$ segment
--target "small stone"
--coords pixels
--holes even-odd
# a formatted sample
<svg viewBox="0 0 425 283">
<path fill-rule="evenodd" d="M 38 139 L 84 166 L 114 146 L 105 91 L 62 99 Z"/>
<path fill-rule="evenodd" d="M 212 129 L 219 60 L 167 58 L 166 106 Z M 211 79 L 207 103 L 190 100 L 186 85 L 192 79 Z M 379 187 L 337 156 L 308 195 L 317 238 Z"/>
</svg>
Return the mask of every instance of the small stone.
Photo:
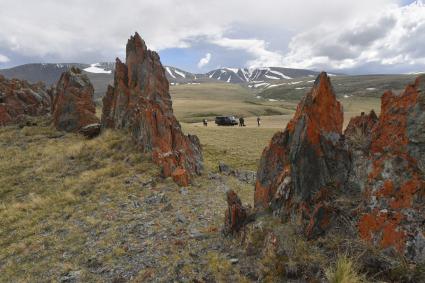
<svg viewBox="0 0 425 283">
<path fill-rule="evenodd" d="M 97 123 L 93 123 L 83 127 L 78 132 L 89 139 L 96 137 L 100 134 L 101 128 L 101 124 Z"/>
<path fill-rule="evenodd" d="M 176 218 L 178 222 L 182 223 L 186 223 L 187 221 L 186 217 L 182 214 L 179 212 L 176 213 Z"/>
<path fill-rule="evenodd" d="M 196 229 L 194 228 L 190 230 L 190 234 L 191 238 L 198 239 L 198 240 L 206 238 L 206 235 L 200 232 Z"/>
<path fill-rule="evenodd" d="M 60 278 L 60 282 L 63 283 L 73 283 L 79 281 L 79 276 L 80 278 L 81 271 L 69 271 Z"/>
<path fill-rule="evenodd" d="M 231 173 L 231 169 L 230 166 L 222 162 L 220 162 L 218 168 L 220 173 L 227 175 L 229 175 Z"/>
<path fill-rule="evenodd" d="M 239 262 L 238 258 L 231 258 L 230 261 L 232 264 L 235 264 Z"/>
</svg>

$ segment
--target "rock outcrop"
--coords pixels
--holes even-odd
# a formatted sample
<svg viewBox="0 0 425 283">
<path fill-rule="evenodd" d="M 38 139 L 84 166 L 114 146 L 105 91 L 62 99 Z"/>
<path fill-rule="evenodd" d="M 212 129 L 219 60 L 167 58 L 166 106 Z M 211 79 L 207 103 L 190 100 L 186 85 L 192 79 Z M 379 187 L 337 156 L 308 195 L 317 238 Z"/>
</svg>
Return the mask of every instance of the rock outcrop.
<svg viewBox="0 0 425 283">
<path fill-rule="evenodd" d="M 364 182 L 365 192 L 365 210 L 359 221 L 359 232 L 361 237 L 383 248 L 394 248 L 403 253 L 410 259 L 417 261 L 425 261 L 425 238 L 424 234 L 425 214 L 425 183 L 424 174 L 425 166 L 425 75 L 418 78 L 414 84 L 408 86 L 402 94 L 397 95 L 387 91 L 382 97 L 381 114 L 377 123 L 372 129 L 370 146 L 367 156 L 369 160 L 368 175 Z"/>
<path fill-rule="evenodd" d="M 52 109 L 54 125 L 55 125 L 57 129 L 69 132 L 77 132 L 86 126 L 100 123 L 99 119 L 95 115 L 96 110 L 94 101 L 93 100 L 94 89 L 87 75 L 83 74 L 81 70 L 74 67 L 62 74 L 57 84 L 55 94 L 53 97 L 53 105 Z"/>
<path fill-rule="evenodd" d="M 351 154 L 351 168 L 349 176 L 349 185 L 362 193 L 365 188 L 365 180 L 367 179 L 370 162 L 370 158 L 368 157 L 372 136 L 372 131 L 376 125 L 379 119 L 375 112 L 372 109 L 369 114 L 361 113 L 361 115 L 351 119 L 344 132 L 345 138 Z"/>
<path fill-rule="evenodd" d="M 9 80 L 0 75 L 0 126 L 17 123 L 21 119 L 27 116 L 38 116 L 48 114 L 50 111 L 50 98 L 43 84 L 42 83 L 32 84 L 22 80 L 14 79 Z"/>
<path fill-rule="evenodd" d="M 169 92 L 169 84 L 157 53 L 149 50 L 140 36 L 137 33 L 128 40 L 126 51 L 126 64 L 117 59 L 116 66 L 114 82 L 114 86 L 109 86 L 106 95 L 103 99 L 102 122 L 102 127 L 128 129 L 141 147 L 143 151 L 152 153 L 153 160 L 161 166 L 163 175 L 167 177 L 172 176 L 175 181 L 183 186 L 187 186 L 192 175 L 200 174 L 202 169 L 202 157 L 199 139 L 194 135 L 185 136 L 182 132 L 181 127 L 173 113 L 172 104 Z"/>
<path fill-rule="evenodd" d="M 242 204 L 240 199 L 236 193 L 232 190 L 229 190 L 226 194 L 228 207 L 226 210 L 225 215 L 224 234 L 233 234 L 238 233 L 245 224 L 247 220 L 248 216 L 246 208 Z"/>
<path fill-rule="evenodd" d="M 277 133 L 263 153 L 257 175 L 257 182 L 255 190 L 255 205 L 259 208 L 270 208 L 285 219 L 301 224 L 307 237 L 315 237 L 332 228 L 338 212 L 344 211 L 341 202 L 332 201 L 332 195 L 336 192 L 346 200 L 351 198 L 352 209 L 349 216 L 358 225 L 358 236 L 378 246 L 400 252 L 413 262 L 425 262 L 425 236 L 424 232 L 425 214 L 425 76 L 420 77 L 402 93 L 398 95 L 388 92 L 383 95 L 380 118 L 373 112 L 352 118 L 342 136 L 342 109 L 336 99 L 327 76 L 323 72 L 317 79 L 313 88 L 300 103 L 294 117 L 283 132 Z M 352 199 L 353 193 L 360 197 Z"/>
<path fill-rule="evenodd" d="M 342 106 L 336 99 L 330 80 L 326 73 L 321 73 L 316 80 L 312 89 L 298 105 L 296 113 L 283 132 L 276 133 L 270 144 L 263 152 L 257 175 L 257 180 L 255 190 L 255 206 L 265 208 L 269 207 L 285 219 L 302 222 L 308 237 L 312 237 L 322 233 L 330 223 L 332 215 L 332 208 L 329 204 L 329 198 L 333 191 L 341 189 L 347 181 L 350 164 L 349 152 L 345 149 L 342 136 L 343 118 Z"/>
</svg>

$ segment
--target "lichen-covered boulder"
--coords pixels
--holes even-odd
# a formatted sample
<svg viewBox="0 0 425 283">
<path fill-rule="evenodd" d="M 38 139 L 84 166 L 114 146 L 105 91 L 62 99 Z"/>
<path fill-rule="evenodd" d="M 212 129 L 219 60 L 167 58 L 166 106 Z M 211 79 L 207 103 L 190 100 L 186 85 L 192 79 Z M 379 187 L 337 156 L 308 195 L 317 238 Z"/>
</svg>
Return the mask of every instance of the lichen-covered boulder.
<svg viewBox="0 0 425 283">
<path fill-rule="evenodd" d="M 169 83 L 166 77 L 164 69 L 156 52 L 148 50 L 142 38 L 137 33 L 128 40 L 126 51 L 126 64 L 122 63 L 118 58 L 116 62 L 114 86 L 109 86 L 103 101 L 103 106 L 101 123 L 103 127 L 114 128 L 124 128 L 129 130 L 144 152 L 152 153 L 153 160 L 162 167 L 162 172 L 165 177 L 172 176 L 174 180 L 182 186 L 186 186 L 193 175 L 200 174 L 202 170 L 202 157 L 199 139 L 192 135 L 187 136 L 183 134 L 181 127 L 173 113 L 171 98 L 169 92 Z"/>
<path fill-rule="evenodd" d="M 53 99 L 53 109 L 52 107 L 54 125 L 57 129 L 69 132 L 78 132 L 87 125 L 96 124 L 100 122 L 95 113 L 96 111 L 93 99 L 94 89 L 87 75 L 83 74 L 81 70 L 74 67 L 63 73 L 58 81 Z"/>
<path fill-rule="evenodd" d="M 367 180 L 369 167 L 371 162 L 369 157 L 372 135 L 372 131 L 378 122 L 378 117 L 372 109 L 369 114 L 361 113 L 361 115 L 356 117 L 352 117 L 344 132 L 346 142 L 350 151 L 351 157 L 351 168 L 349 176 L 349 185 L 363 193 L 365 186 L 365 180 Z"/>
<path fill-rule="evenodd" d="M 341 104 L 337 101 L 329 78 L 326 73 L 321 73 L 316 80 L 312 89 L 301 101 L 293 118 L 286 127 L 285 131 L 275 134 L 269 145 L 263 152 L 258 170 L 255 191 L 255 206 L 259 208 L 270 208 L 285 219 L 301 222 L 308 237 L 314 237 L 324 232 L 330 224 L 333 210 L 329 202 L 329 198 L 333 191 L 342 189 L 347 181 L 350 167 L 350 159 L 342 136 L 343 118 L 343 112 Z"/>
<path fill-rule="evenodd" d="M 25 116 L 39 116 L 48 114 L 50 111 L 50 107 L 51 101 L 43 83 L 31 84 L 26 81 L 15 79 L 7 79 L 0 75 L 0 126 L 16 123 Z"/>
<path fill-rule="evenodd" d="M 378 122 L 372 129 L 369 156 L 370 164 L 367 177 L 365 181 L 365 209 L 358 223 L 359 230 L 361 237 L 383 248 L 394 248 L 405 255 L 410 259 L 417 261 L 425 261 L 425 239 L 424 234 L 425 212 L 425 181 L 424 177 L 425 149 L 425 75 L 418 78 L 414 84 L 407 86 L 404 92 L 398 95 L 387 91 L 382 98 L 381 114 Z"/>
</svg>

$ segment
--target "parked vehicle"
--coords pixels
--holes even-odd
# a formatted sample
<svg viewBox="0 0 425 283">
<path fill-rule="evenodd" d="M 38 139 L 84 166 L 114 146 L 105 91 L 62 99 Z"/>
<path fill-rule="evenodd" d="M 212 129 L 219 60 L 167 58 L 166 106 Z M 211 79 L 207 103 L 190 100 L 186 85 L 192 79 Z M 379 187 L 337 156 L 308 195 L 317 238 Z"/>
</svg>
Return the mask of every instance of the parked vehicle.
<svg viewBox="0 0 425 283">
<path fill-rule="evenodd" d="M 215 118 L 215 123 L 219 126 L 233 126 L 238 125 L 238 120 L 233 116 L 219 116 Z"/>
</svg>

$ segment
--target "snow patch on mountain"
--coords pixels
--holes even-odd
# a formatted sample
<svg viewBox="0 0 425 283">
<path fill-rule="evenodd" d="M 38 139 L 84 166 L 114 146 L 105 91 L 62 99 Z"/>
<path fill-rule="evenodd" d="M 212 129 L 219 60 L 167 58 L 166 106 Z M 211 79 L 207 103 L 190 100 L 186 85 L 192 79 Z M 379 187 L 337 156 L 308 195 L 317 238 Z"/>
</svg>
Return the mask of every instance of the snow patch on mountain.
<svg viewBox="0 0 425 283">
<path fill-rule="evenodd" d="M 100 68 L 100 63 L 93 63 L 95 64 L 91 64 L 90 67 L 83 69 L 85 71 L 91 73 L 95 73 L 99 74 L 101 73 L 106 74 L 110 74 L 113 72 L 110 70 L 106 70 L 102 68 Z M 59 66 L 62 64 L 57 64 L 58 69 L 64 66 Z"/>
</svg>

